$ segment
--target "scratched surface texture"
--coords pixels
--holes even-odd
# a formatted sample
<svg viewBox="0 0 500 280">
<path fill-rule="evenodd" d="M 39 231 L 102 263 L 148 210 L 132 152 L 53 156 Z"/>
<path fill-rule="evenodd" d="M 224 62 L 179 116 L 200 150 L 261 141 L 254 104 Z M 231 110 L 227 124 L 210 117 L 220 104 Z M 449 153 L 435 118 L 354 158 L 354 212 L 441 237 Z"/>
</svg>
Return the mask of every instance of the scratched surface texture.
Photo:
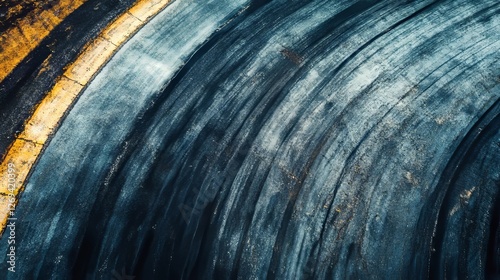
<svg viewBox="0 0 500 280">
<path fill-rule="evenodd" d="M 114 18 L 129 7 L 135 1 L 131 0 L 85 0 L 84 3 L 66 17 L 37 45 L 5 79 L 0 79 L 0 157 L 4 156 L 7 149 L 23 129 L 24 123 L 35 109 L 37 105 L 54 84 L 56 79 L 64 72 L 64 67 L 75 59 L 82 50 L 87 42 L 91 41 Z M 73 2 L 73 0 L 60 1 L 38 0 L 0 0 L 0 58 L 5 59 L 10 59 L 2 54 L 4 45 L 3 38 L 10 35 L 5 28 L 10 27 L 15 28 L 16 21 L 20 18 L 26 20 L 30 12 L 35 14 L 30 20 L 39 21 L 44 26 L 44 18 L 40 13 L 45 9 L 50 9 L 59 2 Z M 32 33 L 38 33 L 35 29 Z"/>
<path fill-rule="evenodd" d="M 315 1 L 179 0 L 172 3 L 125 44 L 83 92 L 35 166 L 16 211 L 19 218 L 16 228 L 17 259 L 15 275 L 6 270 L 7 242 L 0 242 L 0 279 L 182 279 L 390 279 L 455 278 L 486 279 L 500 275 L 500 3 L 496 1 Z"/>
</svg>

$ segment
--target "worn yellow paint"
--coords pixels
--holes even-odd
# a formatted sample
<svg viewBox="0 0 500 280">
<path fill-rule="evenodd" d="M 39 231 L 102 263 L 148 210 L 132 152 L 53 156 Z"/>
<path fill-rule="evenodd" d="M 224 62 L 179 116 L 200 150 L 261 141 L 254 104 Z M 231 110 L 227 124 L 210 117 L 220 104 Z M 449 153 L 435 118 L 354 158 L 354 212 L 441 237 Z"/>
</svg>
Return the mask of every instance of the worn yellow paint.
<svg viewBox="0 0 500 280">
<path fill-rule="evenodd" d="M 1 179 L 0 192 L 1 195 L 8 196 L 10 192 L 17 196 L 23 186 L 24 181 L 28 174 L 36 158 L 40 153 L 43 146 L 42 144 L 19 138 L 14 142 L 0 167 L 0 172 L 2 175 Z M 8 164 L 10 163 L 14 165 L 15 177 L 15 189 L 11 192 L 8 188 Z M 0 205 L 1 210 L 8 208 L 8 205 Z M 6 219 L 8 217 L 2 217 L 2 219 Z"/>
<path fill-rule="evenodd" d="M 64 115 L 66 110 L 72 103 L 82 89 L 84 87 L 78 83 L 63 76 L 57 81 L 55 85 L 36 109 L 34 113 L 25 125 L 24 131 L 18 137 L 22 139 L 28 139 L 31 141 L 38 143 L 45 143 L 55 127 Z"/>
<path fill-rule="evenodd" d="M 9 210 L 13 209 L 12 208 L 8 208 L 11 204 L 10 200 L 9 202 L 10 197 L 5 195 L 0 195 L 0 205 L 5 206 L 0 209 L 0 216 L 3 217 L 8 217 L 9 215 Z"/>
<path fill-rule="evenodd" d="M 68 67 L 64 73 L 65 76 L 81 84 L 82 85 L 87 84 L 92 77 L 109 58 L 114 52 L 117 47 L 107 40 L 101 37 L 97 37 L 94 41 L 90 43 L 84 51 L 79 56 L 75 62 Z"/>
<path fill-rule="evenodd" d="M 115 45 L 118 46 L 125 42 L 130 36 L 132 32 L 144 23 L 140 20 L 128 13 L 124 13 L 118 18 L 103 32 L 102 37 L 109 41 Z"/>
<path fill-rule="evenodd" d="M 63 117 L 79 95 L 92 78 L 105 64 L 124 42 L 157 13 L 167 6 L 169 0 L 138 0 L 130 9 L 120 16 L 112 23 L 94 40 L 87 45 L 74 62 L 67 66 L 65 72 L 57 81 L 50 91 L 37 107 L 32 115 L 26 123 L 23 131 L 16 139 L 8 151 L 0 166 L 0 224 L 1 230 L 4 230 L 10 214 L 9 209 L 9 195 L 12 191 L 8 189 L 8 172 L 9 164 L 13 164 L 15 172 L 15 188 L 12 193 L 16 196 L 16 204 L 32 168 L 43 148 L 48 142 L 50 135 L 54 133 Z"/>
<path fill-rule="evenodd" d="M 151 0 L 147 1 L 141 1 L 129 9 L 129 13 L 143 22 L 148 20 L 157 13 L 157 11 L 161 10 L 162 9 L 168 4 L 170 0 Z"/>
<path fill-rule="evenodd" d="M 87 0 L 61 0 L 50 9 L 44 11 L 42 7 L 37 7 L 22 19 L 18 20 L 14 26 L 10 28 L 0 35 L 0 81 L 4 80 L 7 76 L 34 48 L 38 46 L 45 37 L 61 22 L 70 14 L 84 3 Z"/>
</svg>

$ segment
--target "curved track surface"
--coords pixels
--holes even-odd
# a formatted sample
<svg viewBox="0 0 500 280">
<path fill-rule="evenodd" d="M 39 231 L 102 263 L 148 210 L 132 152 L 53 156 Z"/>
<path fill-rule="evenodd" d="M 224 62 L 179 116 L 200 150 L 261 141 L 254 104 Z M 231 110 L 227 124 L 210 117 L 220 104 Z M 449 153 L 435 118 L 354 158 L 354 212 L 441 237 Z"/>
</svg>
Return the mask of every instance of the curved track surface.
<svg viewBox="0 0 500 280">
<path fill-rule="evenodd" d="M 133 4 L 134 0 L 87 0 L 80 7 L 70 14 L 45 37 L 7 77 L 0 81 L 0 158 L 5 157 L 10 145 L 12 145 L 19 133 L 23 131 L 24 124 L 53 85 L 59 76 L 64 73 L 64 67 L 72 61 L 76 59 L 87 43 L 95 38 L 112 20 L 125 11 Z M 13 1 L 8 0 L 9 4 L 20 2 L 29 10 L 31 1 Z M 35 16 L 40 22 L 47 19 L 39 14 L 47 13 L 34 10 Z M 10 50 L 2 42 L 0 44 L 4 50 L 0 51 L 9 53 L 16 52 L 15 47 L 10 46 L 15 50 Z M 5 36 L 9 35 L 8 29 L 5 33 L 0 25 L 0 32 Z M 6 19 L 0 21 L 6 24 L 16 24 Z M 2 64 L 9 64 L 8 59 L 4 57 Z M 4 2 L 0 6 L 0 14 L 5 12 L 1 9 Z M 35 0 L 36 3 L 47 2 Z M 36 30 L 32 30 L 34 34 L 38 34 Z M 22 12 L 18 17 L 24 17 Z M 21 27 L 12 27 L 21 30 Z"/>
<path fill-rule="evenodd" d="M 479 279 L 499 274 L 500 260 L 500 56 L 500 6 L 497 1 L 361 1 L 192 1 L 175 1 L 130 40 L 89 85 L 62 124 L 35 167 L 16 211 L 17 272 L 9 275 L 6 267 L 7 242 L 0 243 L 2 278 L 108 279 L 119 271 L 141 279 L 212 279 L 385 278 L 467 277 Z"/>
</svg>

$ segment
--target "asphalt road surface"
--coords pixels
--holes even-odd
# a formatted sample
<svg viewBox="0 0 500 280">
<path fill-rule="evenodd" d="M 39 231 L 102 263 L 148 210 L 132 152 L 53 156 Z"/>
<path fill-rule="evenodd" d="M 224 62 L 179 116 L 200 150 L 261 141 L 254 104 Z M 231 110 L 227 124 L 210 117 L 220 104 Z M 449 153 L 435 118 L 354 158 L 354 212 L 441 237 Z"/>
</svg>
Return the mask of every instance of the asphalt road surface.
<svg viewBox="0 0 500 280">
<path fill-rule="evenodd" d="M 35 166 L 15 213 L 19 218 L 16 228 L 16 273 L 7 272 L 7 241 L 0 242 L 1 279 L 111 279 L 117 274 L 133 275 L 138 279 L 356 279 L 487 278 L 500 273 L 500 6 L 498 1 L 236 1 L 174 1 L 124 45 L 83 92 Z"/>
</svg>

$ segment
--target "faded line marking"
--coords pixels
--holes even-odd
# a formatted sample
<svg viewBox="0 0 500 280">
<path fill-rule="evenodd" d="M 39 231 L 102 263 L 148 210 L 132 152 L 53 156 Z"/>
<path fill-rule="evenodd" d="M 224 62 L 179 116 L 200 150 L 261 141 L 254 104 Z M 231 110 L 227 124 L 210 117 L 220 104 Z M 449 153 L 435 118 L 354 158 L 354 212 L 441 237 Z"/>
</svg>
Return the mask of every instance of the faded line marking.
<svg viewBox="0 0 500 280">
<path fill-rule="evenodd" d="M 37 107 L 32 115 L 25 124 L 24 130 L 16 139 L 9 149 L 0 166 L 0 225 L 2 234 L 6 227 L 8 215 L 7 209 L 8 203 L 7 176 L 8 164 L 13 163 L 16 167 L 16 187 L 15 192 L 17 205 L 27 179 L 43 148 L 47 143 L 50 137 L 56 130 L 67 111 L 85 87 L 124 42 L 143 26 L 146 22 L 167 6 L 170 0 L 139 0 L 127 11 L 117 18 L 103 30 L 99 36 L 87 45 L 74 62 L 67 66 L 63 75 L 59 77 L 55 85 Z"/>
<path fill-rule="evenodd" d="M 36 9 L 23 18 L 17 21 L 15 25 L 0 36 L 0 81 L 4 80 L 22 60 L 26 58 L 31 51 L 37 47 L 46 36 L 70 14 L 84 3 L 87 0 L 61 0 L 55 6 L 48 10 L 44 10 L 40 13 L 40 9 Z"/>
</svg>

